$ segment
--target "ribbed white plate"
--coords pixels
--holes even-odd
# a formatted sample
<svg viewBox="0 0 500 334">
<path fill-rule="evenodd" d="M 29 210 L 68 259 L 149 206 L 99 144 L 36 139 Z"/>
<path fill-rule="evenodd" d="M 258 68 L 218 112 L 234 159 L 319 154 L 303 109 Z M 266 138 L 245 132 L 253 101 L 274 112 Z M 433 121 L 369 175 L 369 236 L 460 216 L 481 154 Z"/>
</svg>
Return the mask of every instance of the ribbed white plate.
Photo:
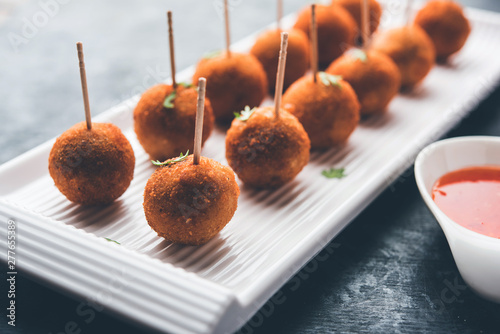
<svg viewBox="0 0 500 334">
<path fill-rule="evenodd" d="M 500 15 L 478 10 L 467 10 L 474 27 L 465 48 L 446 66 L 436 66 L 422 85 L 410 94 L 400 95 L 391 103 L 388 113 L 362 122 L 344 148 L 320 153 L 313 153 L 309 164 L 292 183 L 274 191 L 255 191 L 242 186 L 238 209 L 233 219 L 214 240 L 201 247 L 189 247 L 170 244 L 158 237 L 148 226 L 142 209 L 143 189 L 154 168 L 138 142 L 132 128 L 132 113 L 137 97 L 102 114 L 94 120 L 114 123 L 122 129 L 133 145 L 137 160 L 134 180 L 124 195 L 112 205 L 98 209 L 81 207 L 70 203 L 57 190 L 48 174 L 47 162 L 52 140 L 1 166 L 0 171 L 0 219 L 4 222 L 11 218 L 18 223 L 19 259 L 18 268 L 81 297 L 99 302 L 108 309 L 159 331 L 179 333 L 231 332 L 246 322 L 271 295 L 320 250 L 411 164 L 420 149 L 442 135 L 461 119 L 494 88 L 500 76 Z M 203 154 L 224 163 L 224 133 L 216 130 L 204 147 Z M 327 180 L 320 172 L 333 166 L 346 168 L 347 178 Z M 254 35 L 235 45 L 234 50 L 247 51 L 255 39 Z M 2 249 L 6 248 L 6 228 L 1 228 L 0 244 Z M 121 246 L 105 241 L 104 236 L 119 241 Z M 179 75 L 188 80 L 193 68 Z M 285 19 L 288 24 L 294 20 L 291 15 Z"/>
</svg>

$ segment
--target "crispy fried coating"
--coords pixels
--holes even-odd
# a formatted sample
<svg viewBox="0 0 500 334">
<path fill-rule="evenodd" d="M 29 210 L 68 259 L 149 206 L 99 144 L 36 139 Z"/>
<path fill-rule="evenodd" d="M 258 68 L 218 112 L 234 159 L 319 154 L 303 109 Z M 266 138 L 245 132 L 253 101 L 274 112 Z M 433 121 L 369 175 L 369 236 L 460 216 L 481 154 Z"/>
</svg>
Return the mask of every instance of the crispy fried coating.
<svg viewBox="0 0 500 334">
<path fill-rule="evenodd" d="M 145 186 L 143 207 L 148 224 L 160 236 L 171 242 L 189 245 L 200 245 L 206 243 L 222 230 L 232 218 L 237 208 L 239 190 L 233 171 L 228 167 L 221 164 L 214 160 L 202 156 L 198 165 L 193 165 L 193 156 L 189 155 L 184 161 L 160 167 L 152 175 Z"/>
<path fill-rule="evenodd" d="M 253 55 L 247 54 L 243 54 L 232 52 L 229 57 L 225 52 L 221 52 L 220 54 L 212 58 L 204 58 L 200 60 L 193 76 L 193 83 L 197 83 L 200 77 L 205 77 L 207 81 L 206 95 L 210 99 L 216 120 L 222 122 L 228 122 L 234 118 L 234 112 L 240 111 L 247 105 L 251 107 L 259 106 L 262 101 L 265 97 L 267 92 L 267 79 L 266 74 L 260 62 Z"/>
<path fill-rule="evenodd" d="M 332 4 L 341 6 L 349 12 L 356 22 L 359 33 L 360 35 L 361 31 L 361 0 L 332 0 Z M 379 25 L 382 14 L 382 8 L 379 2 L 375 0 L 368 0 L 369 12 L 369 20 L 370 32 L 372 33 L 376 31 Z"/>
<path fill-rule="evenodd" d="M 318 36 L 318 61 L 321 66 L 328 66 L 331 62 L 342 54 L 347 49 L 354 44 L 357 33 L 356 23 L 350 14 L 343 8 L 339 6 L 334 6 L 316 5 L 316 16 Z M 294 28 L 302 30 L 309 36 L 310 32 L 311 9 L 309 5 L 299 13 Z"/>
<path fill-rule="evenodd" d="M 133 177 L 135 162 L 135 157 L 131 145 L 118 127 L 109 123 L 92 123 L 92 129 L 88 130 L 84 121 L 75 125 L 63 133 L 56 141 L 51 150 L 49 157 L 49 172 L 60 192 L 74 203 L 85 205 L 97 205 L 110 203 L 122 195 L 129 186 Z"/>
<path fill-rule="evenodd" d="M 345 53 L 330 65 L 326 72 L 331 74 L 340 75 L 351 85 L 355 92 L 361 105 L 360 114 L 366 115 L 384 112 L 387 106 L 394 96 L 398 93 L 401 83 L 401 76 L 398 68 L 391 58 L 382 53 L 373 50 L 365 52 L 358 49 L 353 49 L 353 52 L 349 51 Z M 356 52 L 366 55 L 366 59 L 356 56 Z"/>
<path fill-rule="evenodd" d="M 465 16 L 461 5 L 455 2 L 447 0 L 430 0 L 425 5 L 417 14 L 414 22 L 425 30 L 433 42 L 436 50 L 436 57 L 441 60 L 444 60 L 461 49 L 465 43 L 471 30 L 469 22 Z"/>
<path fill-rule="evenodd" d="M 292 180 L 303 168 L 309 160 L 310 141 L 303 127 L 295 117 L 284 110 L 280 110 L 280 117 L 276 120 L 273 107 L 262 107 L 256 109 L 246 121 L 234 119 L 226 137 L 226 157 L 229 164 L 245 185 L 260 188 L 273 188 L 278 187 Z"/>
<path fill-rule="evenodd" d="M 286 65 L 284 79 L 284 90 L 303 75 L 309 67 L 309 41 L 307 35 L 301 30 L 295 29 L 291 29 L 287 32 L 289 33 Z M 274 92 L 277 73 L 279 55 L 281 44 L 281 30 L 268 30 L 258 37 L 250 52 L 253 55 L 260 61 L 263 66 L 267 76 L 268 86 L 270 92 Z"/>
<path fill-rule="evenodd" d="M 371 48 L 387 55 L 394 60 L 400 71 L 402 80 L 402 86 L 410 88 L 421 82 L 430 71 L 434 65 L 435 59 L 435 51 L 434 46 L 430 38 L 423 29 L 416 25 L 406 26 L 390 29 L 376 34 L 372 41 Z"/>
<path fill-rule="evenodd" d="M 144 92 L 134 111 L 134 128 L 140 143 L 152 159 L 163 161 L 170 158 L 178 156 L 181 152 L 193 151 L 194 141 L 195 122 L 197 105 L 197 92 L 195 88 L 188 88 L 181 85 L 177 86 L 175 99 L 172 102 L 175 108 L 165 108 L 163 105 L 165 98 L 173 92 L 172 85 L 160 84 L 152 87 Z M 212 108 L 209 99 L 205 99 L 204 118 L 202 144 L 205 142 L 212 132 L 214 125 L 214 118 Z"/>
<path fill-rule="evenodd" d="M 312 76 L 306 76 L 292 84 L 283 96 L 283 102 L 284 108 L 297 117 L 308 134 L 311 141 L 311 147 L 315 149 L 320 149 L 329 148 L 335 145 L 344 144 L 357 126 L 360 116 L 359 111 L 360 105 L 353 89 L 345 80 L 339 80 L 340 87 L 335 85 L 325 85 L 319 77 L 315 84 Z"/>
</svg>

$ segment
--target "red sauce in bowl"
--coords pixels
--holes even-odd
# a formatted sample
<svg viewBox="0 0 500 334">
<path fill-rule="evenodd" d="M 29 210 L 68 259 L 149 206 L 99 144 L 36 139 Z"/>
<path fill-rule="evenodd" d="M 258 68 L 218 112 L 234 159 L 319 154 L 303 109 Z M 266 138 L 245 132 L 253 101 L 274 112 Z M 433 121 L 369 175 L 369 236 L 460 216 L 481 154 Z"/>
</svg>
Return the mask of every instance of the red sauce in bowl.
<svg viewBox="0 0 500 334">
<path fill-rule="evenodd" d="M 473 231 L 495 238 L 500 238 L 500 166 L 485 166 L 460 169 L 446 174 L 437 180 L 432 189 L 432 197 L 440 209 L 450 218 L 457 223 Z"/>
</svg>

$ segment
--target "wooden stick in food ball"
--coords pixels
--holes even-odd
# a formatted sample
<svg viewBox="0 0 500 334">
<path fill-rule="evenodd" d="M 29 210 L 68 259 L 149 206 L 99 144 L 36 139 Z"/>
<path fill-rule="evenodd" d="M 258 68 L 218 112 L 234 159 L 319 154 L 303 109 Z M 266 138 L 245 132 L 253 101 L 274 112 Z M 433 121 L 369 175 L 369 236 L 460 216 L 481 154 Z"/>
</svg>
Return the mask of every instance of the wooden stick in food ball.
<svg viewBox="0 0 500 334">
<path fill-rule="evenodd" d="M 280 32 L 281 28 L 281 21 L 283 14 L 283 1 L 281 0 L 277 0 L 277 28 Z"/>
<path fill-rule="evenodd" d="M 206 87 L 206 79 L 202 77 L 203 78 L 199 78 L 198 85 L 198 92 L 197 109 L 195 126 L 194 149 L 193 156 L 193 164 L 198 165 L 200 160 L 201 151 L 202 145 L 203 123 L 204 113 L 205 97 Z"/>
<path fill-rule="evenodd" d="M 278 64 L 276 84 L 275 95 L 275 114 L 276 118 L 279 118 L 279 110 L 280 110 L 283 91 L 283 87 L 285 70 L 287 54 L 288 40 L 288 32 L 281 32 L 281 46 L 279 56 L 279 60 Z"/>
<path fill-rule="evenodd" d="M 281 45 L 281 34 L 283 31 L 281 22 L 282 18 L 283 4 L 283 0 L 277 0 L 277 16 L 276 29 L 267 30 L 257 36 L 255 42 L 250 50 L 250 54 L 256 57 L 262 65 L 266 73 L 269 92 L 272 97 L 275 93 L 275 88 L 276 78 L 279 56 Z M 294 82 L 304 75 L 310 68 L 310 63 L 309 56 L 311 48 L 309 38 L 305 32 L 299 29 L 285 29 L 288 34 L 287 65 L 285 69 L 283 88 L 285 90 Z"/>
<path fill-rule="evenodd" d="M 178 82 L 176 75 L 175 52 L 173 30 L 173 11 L 167 11 L 167 18 L 172 84 L 160 83 L 149 88 L 143 93 L 133 112 L 134 124 L 134 129 L 138 139 L 143 148 L 152 160 L 161 162 L 178 156 L 181 152 L 194 151 L 193 140 L 195 132 L 197 91 L 195 86 L 197 82 L 193 84 L 184 82 Z M 202 144 L 210 135 L 213 129 L 214 123 L 213 111 L 209 99 L 206 99 L 206 104 L 204 109 L 203 136 Z"/>
<path fill-rule="evenodd" d="M 229 17 L 228 0 L 224 0 L 224 17 L 225 25 L 226 45 L 226 53 L 227 57 L 230 57 L 231 56 L 230 51 L 230 32 L 229 21 Z"/>
<path fill-rule="evenodd" d="M 429 35 L 418 25 L 412 24 L 411 19 L 412 0 L 408 0 L 405 15 L 406 24 L 402 26 L 381 31 L 374 36 L 370 43 L 370 50 L 374 50 L 385 54 L 391 58 L 397 66 L 401 74 L 401 84 L 403 89 L 407 90 L 411 89 L 420 83 L 427 75 L 433 67 L 436 57 L 436 51 L 433 43 Z"/>
<path fill-rule="evenodd" d="M 411 16 L 412 6 L 413 1 L 411 0 L 407 0 L 406 3 L 405 13 L 406 25 L 409 26 L 412 24 Z"/>
<path fill-rule="evenodd" d="M 275 105 L 255 108 L 247 107 L 236 115 L 226 136 L 226 159 L 240 179 L 248 186 L 259 188 L 275 188 L 292 181 L 308 162 L 309 158 L 310 141 L 305 130 L 296 117 L 281 107 L 283 85 L 288 43 L 288 33 L 282 32 L 276 79 Z"/>
<path fill-rule="evenodd" d="M 369 9 L 368 0 L 362 0 L 361 3 L 361 28 L 362 32 L 361 45 L 362 48 L 367 48 L 370 38 L 369 16 Z"/>
<path fill-rule="evenodd" d="M 91 116 L 88 93 L 85 65 L 84 59 L 83 46 L 82 42 L 77 42 L 77 49 L 79 62 L 80 74 L 82 90 L 84 105 L 86 122 L 88 131 L 92 129 Z"/>
<path fill-rule="evenodd" d="M 226 125 L 234 118 L 234 114 L 248 106 L 252 108 L 260 105 L 266 96 L 268 89 L 268 84 L 265 70 L 260 62 L 254 55 L 247 53 L 231 52 L 230 47 L 230 39 L 229 16 L 228 2 L 225 0 L 224 4 L 226 43 L 226 48 L 224 52 L 213 52 L 204 56 L 199 62 L 192 77 L 192 84 L 197 85 L 199 78 L 204 77 L 210 83 L 206 92 L 207 97 L 213 109 L 215 117 L 218 122 Z"/>
<path fill-rule="evenodd" d="M 156 169 L 147 182 L 144 192 L 144 199 L 143 206 L 146 219 L 151 228 L 160 236 L 171 242 L 190 245 L 200 245 L 206 243 L 219 233 L 232 218 L 237 208 L 239 193 L 239 188 L 236 182 L 234 172 L 229 168 L 212 159 L 205 157 L 201 157 L 202 138 L 206 87 L 206 79 L 202 77 L 198 81 L 198 94 L 194 141 L 194 155 L 182 154 L 176 158 L 157 164 L 160 168 Z"/>
<path fill-rule="evenodd" d="M 170 60 L 171 69 L 172 83 L 174 90 L 177 88 L 176 76 L 175 65 L 175 58 L 174 45 L 173 28 L 172 15 L 172 11 L 168 11 L 167 13 L 168 29 L 169 42 Z"/>
<path fill-rule="evenodd" d="M 122 195 L 129 186 L 134 174 L 135 158 L 132 147 L 127 139 L 118 127 L 110 123 L 92 123 L 89 102 L 84 56 L 82 42 L 77 42 L 77 50 L 86 121 L 77 123 L 59 136 L 56 140 L 50 152 L 48 162 L 49 173 L 59 191 L 70 201 L 82 205 L 102 205 L 109 204 Z"/>
<path fill-rule="evenodd" d="M 304 76 L 289 87 L 283 97 L 283 103 L 286 109 L 298 119 L 307 133 L 311 143 L 311 147 L 317 149 L 324 149 L 345 143 L 355 128 L 359 120 L 359 103 L 352 87 L 340 77 L 323 72 L 318 72 L 318 45 L 317 40 L 318 34 L 317 19 L 318 9 L 323 8 L 312 3 L 310 10 L 310 36 L 312 76 Z"/>
<path fill-rule="evenodd" d="M 312 3 L 311 8 L 311 67 L 313 74 L 313 79 L 315 83 L 317 82 L 318 62 L 318 56 L 317 33 L 316 10 L 316 5 Z"/>
</svg>

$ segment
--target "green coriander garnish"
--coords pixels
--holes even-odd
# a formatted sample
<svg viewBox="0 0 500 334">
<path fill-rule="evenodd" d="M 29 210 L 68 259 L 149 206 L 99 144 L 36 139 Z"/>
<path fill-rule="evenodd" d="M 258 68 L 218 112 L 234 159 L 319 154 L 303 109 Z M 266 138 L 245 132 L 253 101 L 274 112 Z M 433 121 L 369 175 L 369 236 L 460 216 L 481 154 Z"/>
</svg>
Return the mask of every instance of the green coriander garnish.
<svg viewBox="0 0 500 334">
<path fill-rule="evenodd" d="M 191 88 L 195 86 L 191 83 L 181 82 L 177 84 L 186 88 Z"/>
<path fill-rule="evenodd" d="M 346 54 L 352 58 L 357 59 L 358 59 L 364 63 L 368 62 L 367 61 L 367 55 L 365 51 L 361 49 L 357 48 L 352 48 L 347 51 Z"/>
<path fill-rule="evenodd" d="M 177 95 L 177 91 L 174 89 L 165 99 L 163 103 L 163 106 L 168 109 L 170 109 L 174 108 L 173 100 L 175 99 Z M 182 83 L 178 83 L 178 85 L 188 88 L 194 87 L 195 86 L 190 83 L 188 83 L 180 82 Z"/>
<path fill-rule="evenodd" d="M 163 103 L 163 106 L 168 109 L 170 109 L 174 108 L 173 100 L 174 100 L 177 94 L 176 90 L 173 90 L 165 99 Z"/>
<path fill-rule="evenodd" d="M 173 164 L 179 162 L 180 162 L 186 159 L 189 153 L 189 150 L 186 150 L 188 151 L 184 154 L 181 152 L 179 157 L 172 159 L 168 160 L 164 162 L 163 163 L 157 160 L 155 161 L 150 161 L 156 166 L 163 166 Z"/>
<path fill-rule="evenodd" d="M 204 54 L 203 57 L 203 58 L 208 59 L 214 58 L 220 55 L 222 51 L 220 50 L 214 50 L 216 51 L 212 51 Z"/>
<path fill-rule="evenodd" d="M 344 174 L 345 169 L 343 168 L 337 168 L 339 169 L 334 168 L 330 168 L 330 169 L 322 171 L 322 173 L 321 174 L 326 177 L 331 179 L 332 178 L 336 178 L 340 179 L 346 176 L 346 174 Z"/>
<path fill-rule="evenodd" d="M 255 110 L 256 109 L 255 107 L 251 109 L 250 108 L 249 106 L 246 106 L 244 110 L 242 110 L 239 114 L 238 112 L 234 112 L 235 118 L 241 121 L 247 121 Z"/>
<path fill-rule="evenodd" d="M 329 85 L 340 87 L 338 88 L 342 88 L 342 87 L 339 81 L 340 80 L 342 79 L 342 76 L 329 74 L 325 72 L 319 72 L 318 74 L 322 82 L 325 86 L 331 86 Z"/>
<path fill-rule="evenodd" d="M 104 239 L 110 242 L 113 242 L 119 245 L 121 245 L 121 243 L 115 240 L 105 237 Z"/>
</svg>

